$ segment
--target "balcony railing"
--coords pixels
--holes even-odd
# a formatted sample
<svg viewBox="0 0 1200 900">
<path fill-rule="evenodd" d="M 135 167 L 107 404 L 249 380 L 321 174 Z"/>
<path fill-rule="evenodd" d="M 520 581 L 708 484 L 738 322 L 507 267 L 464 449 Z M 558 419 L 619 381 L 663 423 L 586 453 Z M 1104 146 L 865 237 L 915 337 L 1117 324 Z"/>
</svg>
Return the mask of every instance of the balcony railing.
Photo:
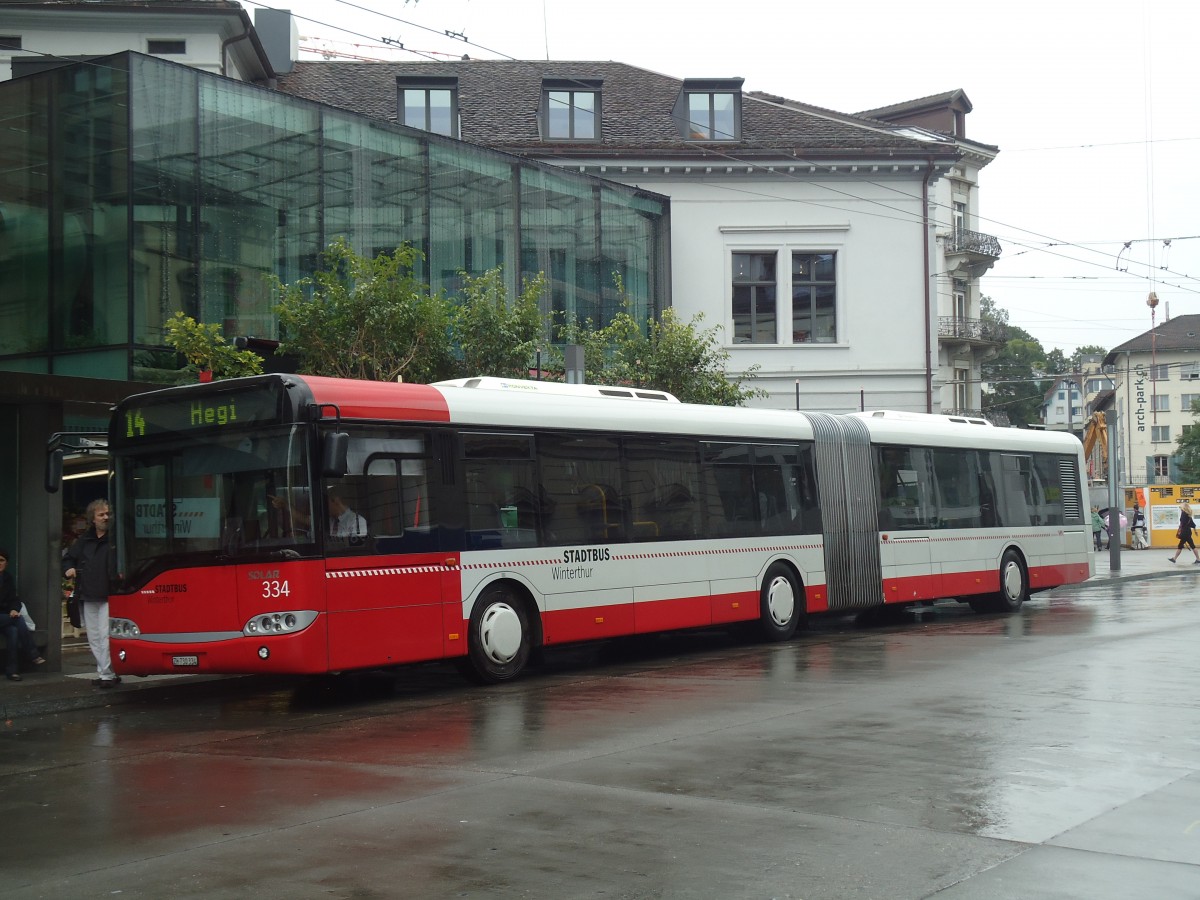
<svg viewBox="0 0 1200 900">
<path fill-rule="evenodd" d="M 1005 343 L 1007 339 L 1005 327 L 986 320 L 965 318 L 954 316 L 939 316 L 938 337 L 951 338 L 990 343 Z"/>
<path fill-rule="evenodd" d="M 995 236 L 962 229 L 956 229 L 946 236 L 946 253 L 962 253 L 978 255 L 997 259 L 1003 252 L 999 241 Z"/>
</svg>

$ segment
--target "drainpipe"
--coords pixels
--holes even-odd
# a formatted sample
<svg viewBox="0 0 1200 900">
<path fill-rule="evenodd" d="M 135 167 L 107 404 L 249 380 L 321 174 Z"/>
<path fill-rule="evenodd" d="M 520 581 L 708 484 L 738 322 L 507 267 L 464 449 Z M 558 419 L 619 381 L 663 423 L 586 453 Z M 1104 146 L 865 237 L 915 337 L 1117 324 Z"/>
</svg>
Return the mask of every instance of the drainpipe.
<svg viewBox="0 0 1200 900">
<path fill-rule="evenodd" d="M 926 368 L 925 376 L 927 413 L 933 413 L 933 364 L 932 359 L 933 349 L 931 333 L 932 329 L 932 315 L 930 257 L 930 236 L 929 199 L 930 186 L 935 170 L 934 161 L 930 157 L 922 188 L 922 209 L 924 264 L 924 297 Z"/>
<path fill-rule="evenodd" d="M 221 45 L 220 75 L 227 76 L 227 48 L 232 44 L 240 41 L 249 39 L 251 35 L 250 29 L 246 29 L 240 34 L 224 40 Z"/>
</svg>

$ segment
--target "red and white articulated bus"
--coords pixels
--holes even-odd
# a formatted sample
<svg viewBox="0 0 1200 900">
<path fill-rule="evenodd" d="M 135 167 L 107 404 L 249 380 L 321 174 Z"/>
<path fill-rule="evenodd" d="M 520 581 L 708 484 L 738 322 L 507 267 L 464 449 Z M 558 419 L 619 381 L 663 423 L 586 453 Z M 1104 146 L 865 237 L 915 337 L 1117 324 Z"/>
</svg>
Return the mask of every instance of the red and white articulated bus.
<svg viewBox="0 0 1200 900">
<path fill-rule="evenodd" d="M 431 385 L 367 382 L 292 375 L 266 375 L 155 391 L 130 397 L 115 409 L 108 437 L 119 581 L 111 598 L 111 644 L 118 673 L 325 673 L 452 658 L 479 681 L 496 682 L 515 677 L 539 647 L 646 633 L 744 623 L 767 640 L 786 640 L 809 617 L 956 597 L 980 611 L 1016 611 L 1031 592 L 1088 579 L 1093 565 L 1081 443 L 1069 435 L 993 427 L 980 419 L 884 412 L 836 415 L 685 405 L 658 391 L 479 378 Z"/>
</svg>

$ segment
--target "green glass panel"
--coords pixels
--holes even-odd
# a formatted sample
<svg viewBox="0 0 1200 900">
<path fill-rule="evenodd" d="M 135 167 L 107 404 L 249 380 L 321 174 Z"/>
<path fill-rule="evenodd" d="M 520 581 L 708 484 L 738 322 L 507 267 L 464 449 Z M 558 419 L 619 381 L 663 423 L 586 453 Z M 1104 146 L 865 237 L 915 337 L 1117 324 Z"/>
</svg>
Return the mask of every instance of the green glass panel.
<svg viewBox="0 0 1200 900">
<path fill-rule="evenodd" d="M 131 240 L 133 342 L 161 346 L 166 321 L 179 311 L 195 317 L 198 313 L 196 239 L 198 183 L 197 126 L 197 71 L 134 57 L 131 66 L 132 235 Z M 135 374 L 140 367 L 135 359 Z"/>
<path fill-rule="evenodd" d="M 49 369 L 49 360 L 45 357 L 24 358 L 0 358 L 0 371 L 19 372 L 38 374 L 47 374 Z"/>
<path fill-rule="evenodd" d="M 325 229 L 329 240 L 343 235 L 356 251 L 373 257 L 382 252 L 390 252 L 407 243 L 426 254 L 426 220 L 427 181 L 424 141 L 375 122 L 326 112 L 324 119 L 324 171 Z M 417 266 L 415 277 L 426 278 L 423 259 Z"/>
<path fill-rule="evenodd" d="M 49 331 L 49 309 L 46 300 L 49 290 L 50 247 L 49 242 L 49 215 L 48 129 L 50 84 L 48 79 L 25 78 L 0 84 L 0 154 L 0 208 L 3 212 L 3 227 L 0 231 L 0 336 L 0 354 L 46 351 Z"/>
<path fill-rule="evenodd" d="M 56 375 L 62 375 L 117 380 L 128 380 L 129 354 L 125 348 L 109 350 L 57 355 L 53 361 L 52 372 Z"/>
<path fill-rule="evenodd" d="M 56 113 L 51 122 L 51 169 L 55 174 L 50 206 L 51 245 L 60 248 L 52 260 L 50 293 L 55 325 L 55 350 L 125 343 L 128 339 L 128 279 L 129 239 L 127 218 L 129 157 L 128 138 L 128 76 L 123 67 L 128 57 L 115 57 L 103 65 L 68 66 L 51 72 Z"/>
<path fill-rule="evenodd" d="M 320 114 L 317 106 L 280 100 L 279 95 L 239 83 L 206 79 L 200 81 L 200 215 L 199 220 L 198 321 L 222 325 L 227 339 L 240 334 L 274 338 L 278 332 L 270 275 L 290 283 L 314 271 L 322 245 L 320 210 Z"/>
<path fill-rule="evenodd" d="M 496 267 L 505 268 L 510 293 L 515 289 L 514 254 L 514 167 L 508 159 L 465 145 L 431 140 L 429 147 L 429 191 L 430 213 L 429 283 L 433 290 L 455 294 L 460 286 L 460 270 L 475 275 Z"/>
<path fill-rule="evenodd" d="M 522 169 L 522 257 L 526 276 L 544 272 L 547 277 L 547 292 L 543 297 L 543 311 L 556 323 L 591 320 L 597 324 L 606 324 L 615 310 L 603 308 L 601 262 L 597 229 L 599 224 L 595 182 L 547 170 Z"/>
</svg>

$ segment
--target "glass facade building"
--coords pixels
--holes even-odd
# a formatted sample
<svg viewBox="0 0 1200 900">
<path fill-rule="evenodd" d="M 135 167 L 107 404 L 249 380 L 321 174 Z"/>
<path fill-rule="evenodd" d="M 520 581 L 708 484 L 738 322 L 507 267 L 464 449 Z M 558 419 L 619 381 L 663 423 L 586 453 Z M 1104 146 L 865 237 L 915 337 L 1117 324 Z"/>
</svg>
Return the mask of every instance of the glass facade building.
<svg viewBox="0 0 1200 900">
<path fill-rule="evenodd" d="M 465 273 L 502 267 L 511 294 L 527 276 L 546 273 L 545 311 L 604 322 L 621 307 L 613 276 L 619 275 L 635 315 L 645 321 L 669 304 L 669 205 L 662 196 L 350 113 L 130 51 L 0 82 L 0 429 L 0 545 L 13 551 L 18 587 L 40 627 L 39 638 L 57 666 L 60 611 L 59 560 L 64 516 L 107 492 L 102 460 L 84 458 L 57 495 L 42 490 L 46 440 L 54 431 L 103 429 L 110 406 L 131 392 L 178 380 L 180 359 L 162 343 L 164 323 L 178 311 L 223 327 L 224 336 L 279 337 L 270 276 L 289 284 L 313 273 L 331 240 L 344 236 L 357 253 L 374 255 L 408 242 L 424 255 L 416 278 L 453 295 Z"/>
<path fill-rule="evenodd" d="M 374 255 L 408 242 L 425 256 L 416 276 L 436 290 L 453 294 L 462 276 L 501 266 L 514 294 L 523 278 L 544 271 L 549 281 L 544 310 L 604 322 L 619 308 L 613 275 L 619 275 L 636 316 L 644 320 L 668 305 L 668 200 L 662 196 L 576 174 L 409 128 L 384 123 L 135 53 L 125 53 L 0 84 L 0 333 L 0 371 L 107 378 L 135 382 L 174 381 L 176 361 L 162 343 L 163 323 L 177 311 L 223 326 L 224 334 L 278 338 L 269 276 L 292 282 L 312 273 L 330 240 L 343 235 L 357 252 Z"/>
</svg>

